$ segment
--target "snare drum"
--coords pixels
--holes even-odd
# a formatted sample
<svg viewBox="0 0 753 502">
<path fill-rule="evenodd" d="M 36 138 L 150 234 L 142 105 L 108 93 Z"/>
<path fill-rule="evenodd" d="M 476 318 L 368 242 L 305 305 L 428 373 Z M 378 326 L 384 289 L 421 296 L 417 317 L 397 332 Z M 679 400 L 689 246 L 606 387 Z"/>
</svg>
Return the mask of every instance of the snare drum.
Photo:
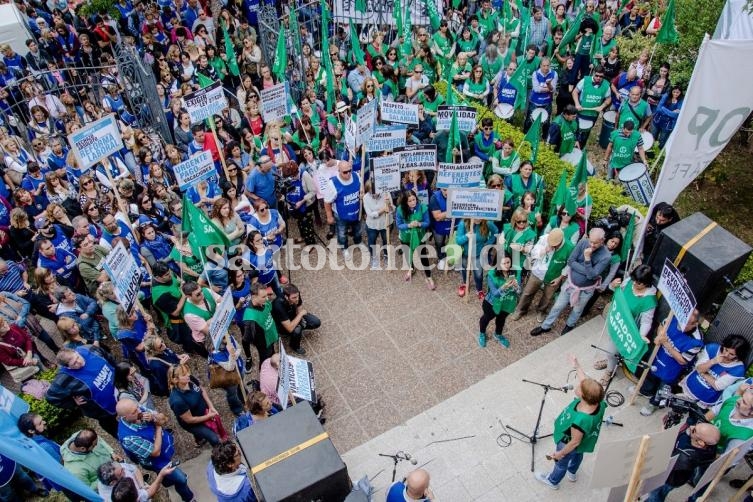
<svg viewBox="0 0 753 502">
<path fill-rule="evenodd" d="M 571 152 L 561 156 L 561 160 L 568 162 L 572 165 L 577 167 L 580 162 L 583 155 L 582 150 L 575 148 Z M 587 159 L 587 171 L 589 176 L 593 176 L 596 172 L 593 164 Z"/>
<path fill-rule="evenodd" d="M 653 134 L 647 131 L 643 131 L 645 132 L 640 133 L 642 138 L 644 151 L 647 151 L 652 148 L 652 147 L 654 143 L 654 139 Z M 637 146 L 635 150 L 636 152 L 638 151 Z"/>
<path fill-rule="evenodd" d="M 585 131 L 589 130 L 594 126 L 595 120 L 590 118 L 580 117 L 578 117 L 578 127 L 579 131 Z"/>
<path fill-rule="evenodd" d="M 512 117 L 514 114 L 515 109 L 514 109 L 513 105 L 501 103 L 494 109 L 496 115 L 500 118 L 506 120 Z"/>
</svg>

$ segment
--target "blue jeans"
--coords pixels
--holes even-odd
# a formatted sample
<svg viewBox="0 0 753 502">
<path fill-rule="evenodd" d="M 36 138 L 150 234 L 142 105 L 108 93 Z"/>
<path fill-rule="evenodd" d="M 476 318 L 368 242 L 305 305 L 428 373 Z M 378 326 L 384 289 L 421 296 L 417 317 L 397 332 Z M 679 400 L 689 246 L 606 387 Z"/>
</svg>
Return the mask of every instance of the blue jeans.
<svg viewBox="0 0 753 502">
<path fill-rule="evenodd" d="M 0 487 L 0 502 L 9 502 L 15 500 L 22 500 L 21 493 L 16 492 L 15 488 L 18 488 L 27 492 L 32 493 L 38 488 L 34 481 L 20 464 L 17 464 L 15 473 L 11 481 L 2 487 Z"/>
<path fill-rule="evenodd" d="M 180 468 L 176 468 L 172 473 L 164 477 L 162 482 L 163 486 L 168 487 L 173 486 L 183 501 L 189 502 L 194 499 L 194 495 L 187 483 L 187 476 Z"/>
<path fill-rule="evenodd" d="M 197 441 L 204 439 L 212 446 L 215 446 L 221 442 L 217 434 L 207 426 L 202 424 L 190 426 L 185 428 L 188 432 L 192 434 Z"/>
<path fill-rule="evenodd" d="M 553 485 L 558 485 L 564 477 L 566 472 L 574 474 L 576 473 L 584 457 L 583 453 L 579 453 L 576 451 L 572 451 L 556 462 L 552 472 L 549 474 L 548 479 Z M 565 443 L 561 442 L 557 444 L 556 450 L 559 451 L 563 449 L 566 445 Z"/>
<path fill-rule="evenodd" d="M 472 263 L 473 268 L 472 273 L 476 290 L 476 291 L 483 291 L 483 271 L 481 267 L 481 262 L 479 257 L 475 257 Z M 462 258 L 461 271 L 461 283 L 465 285 L 466 281 L 468 264 L 468 257 L 464 254 Z"/>
<path fill-rule="evenodd" d="M 664 502 L 664 501 L 672 489 L 676 488 L 667 484 L 665 484 L 651 492 L 645 502 Z"/>
<path fill-rule="evenodd" d="M 361 243 L 361 224 L 360 220 L 354 221 L 345 221 L 338 218 L 336 221 L 336 229 L 338 245 L 344 249 L 348 247 L 348 240 L 347 231 L 349 228 L 353 230 L 353 243 L 357 245 Z"/>
<path fill-rule="evenodd" d="M 435 231 L 433 234 L 434 239 L 438 257 L 439 260 L 446 258 L 446 251 L 445 247 L 449 238 L 449 234 L 445 235 L 439 234 Z"/>
<path fill-rule="evenodd" d="M 366 229 L 367 235 L 367 240 L 370 251 L 371 249 L 372 258 L 376 258 L 376 246 L 377 238 L 381 236 L 382 245 L 386 246 L 387 242 L 387 230 L 383 229 L 379 230 L 370 228 L 367 225 Z"/>
<path fill-rule="evenodd" d="M 569 305 L 570 297 L 570 289 L 563 287 L 560 292 L 548 315 L 541 326 L 544 329 L 550 329 L 556 321 L 563 309 Z M 586 305 L 595 291 L 592 289 L 587 291 L 583 291 L 579 293 L 578 300 L 575 306 L 571 311 L 567 319 L 566 324 L 571 327 L 574 327 L 581 315 Z"/>
</svg>

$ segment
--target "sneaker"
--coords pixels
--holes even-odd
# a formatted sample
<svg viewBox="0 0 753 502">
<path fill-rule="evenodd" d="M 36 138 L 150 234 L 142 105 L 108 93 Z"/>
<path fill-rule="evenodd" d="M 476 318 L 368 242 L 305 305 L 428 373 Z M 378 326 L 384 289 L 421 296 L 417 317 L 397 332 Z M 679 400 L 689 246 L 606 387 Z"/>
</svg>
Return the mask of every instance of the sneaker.
<svg viewBox="0 0 753 502">
<path fill-rule="evenodd" d="M 483 291 L 479 291 L 477 294 L 479 300 L 482 301 L 483 301 L 485 297 L 485 293 Z"/>
<path fill-rule="evenodd" d="M 642 416 L 646 416 L 646 417 L 650 416 L 656 411 L 657 407 L 651 404 L 647 404 L 647 405 L 642 408 L 641 407 L 640 413 Z"/>
<path fill-rule="evenodd" d="M 351 254 L 349 250 L 344 248 L 342 252 L 344 260 L 349 261 L 351 258 Z"/>
<path fill-rule="evenodd" d="M 566 478 L 571 482 L 576 482 L 577 480 L 577 473 L 572 473 L 568 471 L 566 473 Z"/>
<path fill-rule="evenodd" d="M 461 297 L 464 297 L 466 293 L 466 285 L 460 285 L 457 290 L 457 295 Z"/>
<path fill-rule="evenodd" d="M 306 350 L 302 347 L 297 348 L 299 349 L 293 349 L 292 351 L 296 354 L 301 356 L 305 356 L 306 354 Z"/>
<path fill-rule="evenodd" d="M 246 358 L 244 366 L 245 366 L 245 373 L 251 373 L 253 370 L 253 362 L 252 358 L 248 357 L 250 358 Z"/>
<path fill-rule="evenodd" d="M 370 269 L 373 270 L 381 270 L 381 267 L 380 262 L 378 258 L 374 258 L 373 260 L 372 258 Z"/>
<path fill-rule="evenodd" d="M 536 471 L 534 474 L 535 479 L 542 483 L 542 484 L 547 485 L 550 489 L 554 490 L 558 490 L 559 486 L 554 484 L 549 481 L 548 476 L 548 474 Z"/>
<path fill-rule="evenodd" d="M 494 336 L 497 341 L 505 348 L 508 348 L 510 344 L 509 340 L 504 336 L 500 334 L 495 334 Z"/>
<path fill-rule="evenodd" d="M 551 328 L 544 328 L 541 326 L 539 326 L 535 328 L 530 332 L 530 336 L 538 336 L 544 333 L 551 331 Z"/>
<path fill-rule="evenodd" d="M 486 346 L 486 334 L 480 332 L 478 336 L 478 343 L 481 348 L 485 348 Z"/>
<path fill-rule="evenodd" d="M 519 311 L 515 311 L 509 318 L 511 321 L 515 321 L 520 320 L 523 316 L 525 314 Z"/>
<path fill-rule="evenodd" d="M 536 318 L 537 322 L 542 323 L 543 323 L 546 318 L 546 314 L 544 313 L 542 313 L 538 312 Z"/>
</svg>

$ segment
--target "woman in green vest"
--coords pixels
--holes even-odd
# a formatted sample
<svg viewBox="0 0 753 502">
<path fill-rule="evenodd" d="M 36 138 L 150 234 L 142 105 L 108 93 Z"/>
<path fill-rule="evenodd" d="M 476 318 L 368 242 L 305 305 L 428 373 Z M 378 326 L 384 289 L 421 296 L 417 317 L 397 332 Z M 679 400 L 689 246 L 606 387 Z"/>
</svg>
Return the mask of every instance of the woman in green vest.
<svg viewBox="0 0 753 502">
<path fill-rule="evenodd" d="M 208 60 L 209 64 L 214 68 L 219 78 L 219 80 L 224 81 L 226 76 L 228 76 L 228 71 L 227 67 L 225 63 L 217 53 L 217 48 L 211 45 L 207 45 L 206 49 L 206 53 Z"/>
<path fill-rule="evenodd" d="M 464 219 L 459 222 L 456 228 L 456 242 L 462 249 L 461 283 L 457 291 L 458 296 L 464 297 L 467 292 L 466 278 L 469 264 L 472 268 L 472 275 L 479 300 L 483 300 L 485 296 L 483 289 L 483 269 L 481 262 L 482 253 L 489 250 L 483 248 L 494 244 L 498 230 L 493 222 L 485 220 L 477 221 L 469 219 Z M 473 249 L 472 257 L 470 253 L 471 245 Z"/>
<path fill-rule="evenodd" d="M 431 49 L 433 53 L 442 64 L 449 64 L 455 55 L 456 46 L 455 43 L 455 38 L 449 28 L 447 20 L 443 19 L 440 23 L 439 29 L 431 38 Z"/>
<path fill-rule="evenodd" d="M 537 201 L 542 201 L 544 196 L 544 182 L 542 177 L 533 171 L 533 164 L 529 161 L 524 161 L 520 166 L 519 172 L 505 178 L 506 189 L 510 190 L 513 196 L 513 206 L 516 207 L 521 204 L 522 197 L 527 190 L 534 193 Z"/>
<path fill-rule="evenodd" d="M 414 252 L 421 243 L 429 227 L 430 223 L 428 206 L 423 203 L 419 203 L 417 195 L 413 190 L 403 190 L 396 213 L 396 224 L 399 231 L 399 238 L 401 243 L 409 248 L 409 262 L 412 268 L 404 276 L 404 281 L 409 281 L 414 270 L 413 261 Z M 428 258 L 422 252 L 419 257 L 428 288 L 433 291 L 436 287 L 431 276 L 431 269 Z"/>
<path fill-rule="evenodd" d="M 515 257 L 514 264 L 516 268 L 522 267 L 524 262 L 534 245 L 536 240 L 536 233 L 530 228 L 527 212 L 520 207 L 513 212 L 510 223 L 504 225 L 503 230 L 503 234 L 505 253 Z"/>
<path fill-rule="evenodd" d="M 433 86 L 429 86 L 420 92 L 419 97 L 419 101 L 424 107 L 424 113 L 432 117 L 436 117 L 438 111 L 438 107 L 444 103 L 444 97 L 437 94 L 436 90 Z"/>
<path fill-rule="evenodd" d="M 539 231 L 543 228 L 543 221 L 541 213 L 540 206 L 537 202 L 535 195 L 531 192 L 525 192 L 521 200 L 521 204 L 519 207 L 525 211 L 527 215 L 527 219 L 529 226 L 534 233 L 538 236 Z"/>
<path fill-rule="evenodd" d="M 502 334 L 507 316 L 514 311 L 521 291 L 520 278 L 520 271 L 515 274 L 511 271 L 512 263 L 510 255 L 505 255 L 499 260 L 498 265 L 487 273 L 487 293 L 482 304 L 482 315 L 479 322 L 479 329 L 478 342 L 481 348 L 486 347 L 486 330 L 491 320 L 495 318 L 495 325 L 494 338 L 505 348 L 509 347 L 510 341 Z"/>
<path fill-rule="evenodd" d="M 612 179 L 617 178 L 621 169 L 633 163 L 634 153 L 637 148 L 642 161 L 646 165 L 645 154 L 642 145 L 642 139 L 640 133 L 635 129 L 632 120 L 627 120 L 622 128 L 612 131 L 609 144 L 605 152 L 607 171 L 607 179 Z"/>
<path fill-rule="evenodd" d="M 446 76 L 448 81 L 460 91 L 462 91 L 464 85 L 470 76 L 472 71 L 472 66 L 468 61 L 468 57 L 461 52 L 449 68 L 449 70 Z"/>
<path fill-rule="evenodd" d="M 564 205 L 559 208 L 559 209 L 556 215 L 551 217 L 547 225 L 542 233 L 546 234 L 550 233 L 552 229 L 559 228 L 563 231 L 565 240 L 570 242 L 574 245 L 577 244 L 580 237 L 580 227 L 575 220 L 574 215 L 570 215 Z"/>
<path fill-rule="evenodd" d="M 567 32 L 569 26 L 569 22 L 566 16 L 566 8 L 564 4 L 558 4 L 555 9 L 554 18 L 550 19 L 551 23 L 552 32 L 554 32 L 557 27 L 561 28 L 563 33 Z"/>
<path fill-rule="evenodd" d="M 492 166 L 491 172 L 497 174 L 506 178 L 507 177 L 517 172 L 520 167 L 520 158 L 515 149 L 514 141 L 507 139 L 502 142 L 502 148 L 494 151 L 491 164 Z"/>
<path fill-rule="evenodd" d="M 577 372 L 577 384 L 574 392 L 576 397 L 560 414 L 555 421 L 553 437 L 557 450 L 547 456 L 556 462 L 552 471 L 548 474 L 537 471 L 534 476 L 537 480 L 553 489 L 557 489 L 562 479 L 567 475 L 570 481 L 577 481 L 577 472 L 583 459 L 584 454 L 593 452 L 599 436 L 602 421 L 607 406 L 604 400 L 604 389 L 600 383 L 586 375 L 576 358 L 571 356 L 571 361 Z"/>
<path fill-rule="evenodd" d="M 480 41 L 479 37 L 467 24 L 463 29 L 461 36 L 457 41 L 458 55 L 465 54 L 467 58 L 474 58 L 479 55 Z"/>
<path fill-rule="evenodd" d="M 486 105 L 488 104 L 491 88 L 488 81 L 483 74 L 483 69 L 480 65 L 476 65 L 473 70 L 470 76 L 463 86 L 463 95 L 469 98 L 472 104 Z"/>
<path fill-rule="evenodd" d="M 483 55 L 481 57 L 479 63 L 483 69 L 483 74 L 487 81 L 492 82 L 505 64 L 505 58 L 500 56 L 496 45 L 491 44 L 486 47 Z"/>
<path fill-rule="evenodd" d="M 259 369 L 262 362 L 274 354 L 274 345 L 279 339 L 275 321 L 272 316 L 272 304 L 268 297 L 267 287 L 258 281 L 251 285 L 251 300 L 243 315 L 243 330 L 242 342 L 247 361 L 251 358 L 249 341 L 252 341 L 259 355 Z"/>
<path fill-rule="evenodd" d="M 186 298 L 183 308 L 183 317 L 185 322 L 191 331 L 191 337 L 193 341 L 193 347 L 199 355 L 206 358 L 209 354 L 206 347 L 206 341 L 209 334 L 209 324 L 217 308 L 217 304 L 221 298 L 215 292 L 208 288 L 202 288 L 196 282 L 190 281 L 184 284 L 181 288 Z"/>
<path fill-rule="evenodd" d="M 437 76 L 442 74 L 441 71 L 441 66 L 434 57 L 428 45 L 425 44 L 420 46 L 416 53 L 416 55 L 409 67 L 411 72 L 416 65 L 420 64 L 422 65 L 424 74 L 432 85 L 437 81 Z"/>
</svg>

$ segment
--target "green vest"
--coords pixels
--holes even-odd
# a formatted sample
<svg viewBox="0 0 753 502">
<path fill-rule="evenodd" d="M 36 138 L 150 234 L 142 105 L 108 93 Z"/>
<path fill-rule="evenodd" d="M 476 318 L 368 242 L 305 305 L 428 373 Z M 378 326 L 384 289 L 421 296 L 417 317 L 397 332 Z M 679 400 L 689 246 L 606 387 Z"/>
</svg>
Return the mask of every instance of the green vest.
<svg viewBox="0 0 753 502">
<path fill-rule="evenodd" d="M 600 36 L 595 43 L 594 55 L 599 54 L 603 56 L 602 60 L 607 57 L 612 48 L 616 45 L 617 41 L 614 37 L 605 45 L 602 40 L 604 40 Z M 595 61 L 595 58 L 592 58 L 592 61 Z"/>
<path fill-rule="evenodd" d="M 583 78 L 583 87 L 579 97 L 580 104 L 584 108 L 594 108 L 602 105 L 605 99 L 604 95 L 609 86 L 608 80 L 603 79 L 600 85 L 597 88 L 593 83 L 592 77 L 588 76 Z M 586 110 L 579 112 L 582 116 L 594 117 L 598 116 L 598 112 L 593 110 Z"/>
<path fill-rule="evenodd" d="M 498 56 L 493 62 L 489 62 L 488 58 L 484 54 L 480 60 L 480 64 L 483 70 L 484 70 L 483 74 L 486 79 L 491 82 L 499 72 L 503 65 L 504 61 L 502 57 Z"/>
<path fill-rule="evenodd" d="M 530 191 L 535 195 L 538 208 L 543 196 L 543 185 L 541 176 L 534 172 L 530 174 L 532 181 L 530 185 L 530 190 L 523 185 L 522 179 L 519 173 L 513 174 L 511 178 L 511 189 L 513 196 L 513 201 L 515 206 L 521 205 L 522 197 L 526 191 Z"/>
<path fill-rule="evenodd" d="M 639 133 L 634 129 L 629 137 L 623 136 L 622 129 L 616 129 L 611 134 L 610 140 L 612 143 L 612 155 L 610 161 L 610 166 L 618 170 L 632 163 L 635 148 L 636 148 L 641 137 Z"/>
<path fill-rule="evenodd" d="M 544 276 L 543 282 L 547 284 L 551 282 L 561 275 L 562 271 L 567 264 L 567 261 L 574 247 L 571 241 L 566 237 L 563 241 L 562 245 L 557 249 L 554 252 L 549 260 L 547 271 Z"/>
<path fill-rule="evenodd" d="M 524 68 L 522 72 L 525 77 L 525 84 L 527 89 L 530 89 L 532 85 L 531 78 L 534 72 L 539 68 L 540 62 L 540 57 L 536 56 L 529 62 L 524 55 L 518 57 L 517 62 L 518 66 L 523 66 Z"/>
<path fill-rule="evenodd" d="M 156 310 L 160 313 L 163 322 L 166 327 L 170 324 L 170 313 L 162 311 L 156 304 L 160 297 L 164 294 L 168 294 L 175 298 L 181 298 L 182 293 L 178 279 L 171 274 L 171 284 L 162 284 L 154 282 L 151 288 L 152 298 L 152 302 Z"/>
<path fill-rule="evenodd" d="M 193 314 L 207 321 L 211 319 L 216 310 L 216 303 L 210 291 L 206 288 L 202 288 L 202 292 L 206 305 L 209 309 L 208 311 L 188 301 L 184 302 L 183 312 L 184 316 L 187 314 Z"/>
<path fill-rule="evenodd" d="M 575 451 L 579 453 L 589 453 L 594 451 L 599 434 L 604 413 L 606 409 L 606 401 L 601 401 L 598 411 L 593 415 L 581 412 L 576 409 L 581 400 L 578 398 L 572 401 L 560 414 L 555 421 L 553 436 L 555 443 L 563 442 L 568 443 L 572 439 L 570 433 L 572 425 L 576 425 L 584 434 L 582 439 Z"/>
<path fill-rule="evenodd" d="M 617 128 L 622 128 L 624 124 L 628 119 L 634 121 L 635 130 L 639 129 L 643 121 L 645 120 L 648 113 L 648 104 L 645 100 L 641 99 L 637 105 L 629 105 L 628 101 L 623 102 L 620 108 L 620 119 Z"/>
<path fill-rule="evenodd" d="M 482 79 L 481 83 L 472 82 L 469 77 L 467 81 L 468 87 L 469 92 L 475 95 L 481 94 L 488 89 L 488 83 L 486 79 Z"/>
<path fill-rule="evenodd" d="M 581 55 L 586 55 L 590 54 L 592 46 L 593 46 L 595 37 L 592 33 L 591 35 L 583 35 L 579 42 L 577 49 L 576 54 Z"/>
<path fill-rule="evenodd" d="M 501 312 L 512 313 L 516 308 L 519 296 L 517 288 L 509 288 L 502 291 L 500 295 L 490 294 L 486 298 L 492 297 L 491 304 L 496 315 Z M 487 283 L 489 291 L 495 291 L 499 289 L 506 283 L 508 279 L 496 273 L 494 268 L 487 272 Z M 517 276 L 518 284 L 522 281 L 518 272 Z"/>
<path fill-rule="evenodd" d="M 432 41 L 436 44 L 440 52 L 439 56 L 443 58 L 448 58 L 454 43 L 454 41 L 451 36 L 447 37 L 443 36 L 440 32 L 436 32 L 432 37 Z"/>
<path fill-rule="evenodd" d="M 404 221 L 408 223 L 415 221 L 422 222 L 424 213 L 429 210 L 425 204 L 419 203 L 418 210 L 414 212 L 406 219 L 401 207 L 397 209 L 403 217 Z M 411 233 L 411 229 L 399 232 L 399 238 L 403 243 L 408 244 L 410 243 Z M 417 228 L 414 230 L 418 231 L 419 240 L 423 238 L 426 230 L 422 228 Z"/>
<path fill-rule="evenodd" d="M 267 348 L 277 341 L 279 338 L 275 322 L 271 314 L 272 308 L 272 304 L 268 299 L 261 311 L 251 306 L 245 309 L 243 316 L 243 321 L 254 321 L 263 329 Z"/>
<path fill-rule="evenodd" d="M 518 231 L 512 228 L 512 224 L 508 223 L 503 226 L 503 232 L 505 243 L 505 253 L 512 255 L 512 249 L 510 248 L 510 244 L 518 244 L 525 245 L 534 243 L 536 239 L 536 233 L 528 226 L 522 231 Z"/>
<path fill-rule="evenodd" d="M 559 153 L 562 155 L 567 154 L 573 151 L 576 141 L 576 133 L 578 129 L 578 125 L 577 120 L 568 121 L 564 119 L 564 115 L 562 113 L 553 121 L 559 125 L 561 133 L 561 143 Z"/>
<path fill-rule="evenodd" d="M 472 31 L 470 40 L 466 40 L 461 37 L 457 40 L 457 44 L 460 52 L 470 52 L 476 49 L 478 39 Z"/>
<path fill-rule="evenodd" d="M 718 445 L 720 451 L 726 448 L 727 443 L 731 440 L 739 440 L 746 441 L 753 436 L 753 429 L 733 424 L 729 418 L 734 411 L 736 402 L 742 397 L 734 395 L 724 401 L 720 410 L 712 422 L 719 430 L 721 435 L 721 439 Z"/>
<path fill-rule="evenodd" d="M 641 313 L 656 308 L 657 304 L 657 299 L 655 295 L 636 296 L 633 291 L 631 280 L 628 278 L 623 287 L 624 297 L 631 312 L 636 319 Z"/>
</svg>

